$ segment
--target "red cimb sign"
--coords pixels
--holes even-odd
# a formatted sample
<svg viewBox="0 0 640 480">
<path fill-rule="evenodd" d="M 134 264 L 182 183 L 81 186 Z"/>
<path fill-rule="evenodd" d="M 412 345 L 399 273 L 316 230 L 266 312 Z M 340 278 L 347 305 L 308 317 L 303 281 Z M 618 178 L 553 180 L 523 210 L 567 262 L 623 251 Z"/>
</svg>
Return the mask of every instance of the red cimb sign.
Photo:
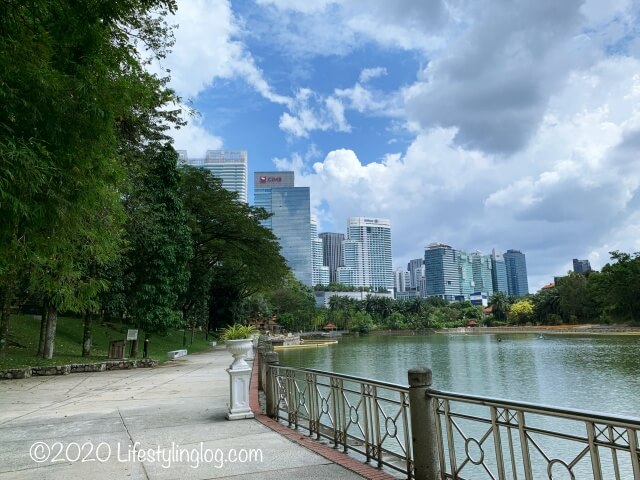
<svg viewBox="0 0 640 480">
<path fill-rule="evenodd" d="M 270 176 L 268 177 L 264 176 L 260 176 L 259 179 L 259 183 L 281 183 L 282 181 L 282 177 L 280 176 Z"/>
</svg>

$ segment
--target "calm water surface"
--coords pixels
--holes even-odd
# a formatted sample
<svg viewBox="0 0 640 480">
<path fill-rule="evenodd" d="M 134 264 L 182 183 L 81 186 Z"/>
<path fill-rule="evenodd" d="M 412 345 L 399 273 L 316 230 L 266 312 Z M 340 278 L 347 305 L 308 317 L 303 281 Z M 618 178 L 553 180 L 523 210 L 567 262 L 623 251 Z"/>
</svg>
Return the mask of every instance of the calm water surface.
<svg viewBox="0 0 640 480">
<path fill-rule="evenodd" d="M 497 397 L 508 399 L 640 417 L 640 336 L 570 335 L 547 335 L 543 340 L 534 334 L 502 335 L 484 334 L 436 334 L 425 336 L 377 336 L 341 337 L 337 345 L 315 349 L 295 349 L 280 351 L 280 361 L 282 365 L 314 368 L 403 384 L 407 384 L 407 370 L 412 367 L 425 366 L 432 369 L 435 388 L 456 392 Z"/>
</svg>

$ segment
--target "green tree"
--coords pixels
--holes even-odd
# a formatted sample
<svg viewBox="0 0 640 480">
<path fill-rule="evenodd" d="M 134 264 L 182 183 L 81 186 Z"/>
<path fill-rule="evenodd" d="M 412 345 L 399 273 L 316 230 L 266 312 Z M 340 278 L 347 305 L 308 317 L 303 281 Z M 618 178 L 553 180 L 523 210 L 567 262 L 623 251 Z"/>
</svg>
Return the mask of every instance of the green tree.
<svg viewBox="0 0 640 480">
<path fill-rule="evenodd" d="M 3 220 L 0 230 L 0 295 L 3 305 L 0 321 L 0 349 L 4 350 L 8 328 L 8 308 L 15 296 L 20 272 L 27 271 L 31 274 L 31 288 L 44 294 L 49 306 L 47 328 L 46 357 L 53 354 L 57 307 L 79 310 L 93 309 L 96 294 L 104 283 L 91 275 L 87 264 L 101 263 L 114 255 L 119 214 L 117 193 L 121 172 L 118 156 L 122 146 L 119 126 L 125 118 L 138 118 L 138 124 L 144 124 L 139 106 L 142 98 L 161 98 L 160 107 L 173 97 L 154 76 L 145 72 L 137 49 L 145 44 L 149 58 L 162 57 L 171 41 L 162 17 L 176 9 L 174 0 L 104 2 L 28 1 L 7 0 L 0 5 L 0 214 Z M 160 132 L 162 125 L 147 128 L 147 132 Z M 161 117 L 171 115 L 158 108 Z"/>
<path fill-rule="evenodd" d="M 168 328 L 182 326 L 182 313 L 179 303 L 180 295 L 185 291 L 189 278 L 187 263 L 191 256 L 191 236 L 179 188 L 179 173 L 177 169 L 177 154 L 171 146 L 152 144 L 145 149 L 144 158 L 148 164 L 132 182 L 132 187 L 124 202 L 128 214 L 127 235 L 129 248 L 126 253 L 127 264 L 124 274 L 124 283 L 126 287 L 127 316 L 134 325 L 146 332 L 164 334 Z"/>
<path fill-rule="evenodd" d="M 593 313 L 589 307 L 589 297 L 587 291 L 588 285 L 588 281 L 585 275 L 570 272 L 568 275 L 557 280 L 555 289 L 557 289 L 558 297 L 558 309 L 565 322 L 574 323 L 590 319 Z"/>
<path fill-rule="evenodd" d="M 556 287 L 543 289 L 531 297 L 534 307 L 534 316 L 536 321 L 543 324 L 552 324 L 558 317 L 560 310 L 560 296 L 559 291 Z"/>
<path fill-rule="evenodd" d="M 203 321 L 204 312 L 209 310 L 209 301 L 214 298 L 222 312 L 238 312 L 237 308 L 223 304 L 227 301 L 218 295 L 212 296 L 213 282 L 223 282 L 222 289 L 229 293 L 234 289 L 238 290 L 230 296 L 239 302 L 255 293 L 278 287 L 288 270 L 279 252 L 279 245 L 272 233 L 259 224 L 269 216 L 263 209 L 251 207 L 238 200 L 237 194 L 224 189 L 220 180 L 204 169 L 187 166 L 182 166 L 180 188 L 187 214 L 194 254 L 189 263 L 189 269 L 191 273 L 189 285 L 180 299 L 185 318 L 192 318 L 199 323 Z M 220 270 L 226 271 L 228 266 L 238 267 L 233 279 L 223 279 Z M 232 321 L 227 317 L 226 322 Z"/>
<path fill-rule="evenodd" d="M 533 319 L 534 311 L 534 307 L 532 301 L 528 299 L 524 299 L 515 302 L 511 307 L 509 313 L 509 319 L 517 324 L 523 324 L 529 322 Z"/>
<path fill-rule="evenodd" d="M 291 273 L 286 280 L 283 286 L 275 290 L 267 295 L 268 300 L 280 321 L 282 315 L 286 313 L 291 315 L 293 319 L 292 324 L 287 327 L 291 330 L 308 329 L 312 328 L 311 321 L 315 313 L 315 298 L 311 289 L 300 282 Z"/>
<path fill-rule="evenodd" d="M 489 304 L 492 308 L 492 314 L 495 320 L 499 322 L 504 322 L 507 320 L 509 311 L 509 303 L 505 294 L 501 291 L 497 291 L 492 294 L 489 300 Z"/>
<path fill-rule="evenodd" d="M 612 251 L 611 256 L 613 262 L 604 266 L 600 274 L 589 274 L 589 291 L 602 307 L 605 314 L 621 320 L 630 321 L 638 321 L 640 317 L 640 252 L 630 254 L 617 251 Z"/>
<path fill-rule="evenodd" d="M 375 327 L 374 322 L 371 316 L 367 313 L 362 311 L 352 313 L 348 321 L 348 327 L 349 331 L 363 333 L 367 333 Z"/>
</svg>

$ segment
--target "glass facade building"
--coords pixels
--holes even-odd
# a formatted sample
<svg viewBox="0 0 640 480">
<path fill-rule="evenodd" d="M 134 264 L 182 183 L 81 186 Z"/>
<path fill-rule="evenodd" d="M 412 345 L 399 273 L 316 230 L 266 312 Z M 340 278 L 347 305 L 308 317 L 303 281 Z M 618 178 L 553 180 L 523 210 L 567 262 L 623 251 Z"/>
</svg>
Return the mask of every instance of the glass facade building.
<svg viewBox="0 0 640 480">
<path fill-rule="evenodd" d="M 517 297 L 529 294 L 526 261 L 526 255 L 517 250 L 508 250 L 504 255 L 504 259 L 506 267 L 507 279 L 508 294 Z"/>
<path fill-rule="evenodd" d="M 308 187 L 294 187 L 294 172 L 254 172 L 254 205 L 263 208 L 274 215 L 264 221 L 263 225 L 271 230 L 279 240 L 281 247 L 281 253 L 297 279 L 308 286 L 312 286 L 312 267 L 313 261 L 312 252 L 310 204 L 310 191 Z"/>
<path fill-rule="evenodd" d="M 491 256 L 492 272 L 492 283 L 494 292 L 502 292 L 508 295 L 507 274 L 505 261 L 502 254 L 493 249 Z"/>
<path fill-rule="evenodd" d="M 332 282 L 337 282 L 337 269 L 343 265 L 343 242 L 345 239 L 345 235 L 341 233 L 327 232 L 319 233 L 319 237 L 322 239 L 323 245 L 323 264 L 329 268 L 330 280 Z"/>
<path fill-rule="evenodd" d="M 583 274 L 590 272 L 592 270 L 588 259 L 584 260 L 574 259 L 572 261 L 573 265 L 573 269 L 574 273 Z"/>
<path fill-rule="evenodd" d="M 329 267 L 323 264 L 323 240 L 318 235 L 317 220 L 313 215 L 311 218 L 311 232 L 312 254 L 312 286 L 319 285 L 328 285 L 330 278 Z"/>
<path fill-rule="evenodd" d="M 459 260 L 460 254 L 450 246 L 442 243 L 431 243 L 425 250 L 424 262 L 426 286 L 426 297 L 436 296 L 452 302 L 461 294 Z"/>
<path fill-rule="evenodd" d="M 471 255 L 473 270 L 473 276 L 475 287 L 474 292 L 484 292 L 490 295 L 493 293 L 492 266 L 491 257 L 487 255 L 482 255 L 478 250 Z"/>
</svg>

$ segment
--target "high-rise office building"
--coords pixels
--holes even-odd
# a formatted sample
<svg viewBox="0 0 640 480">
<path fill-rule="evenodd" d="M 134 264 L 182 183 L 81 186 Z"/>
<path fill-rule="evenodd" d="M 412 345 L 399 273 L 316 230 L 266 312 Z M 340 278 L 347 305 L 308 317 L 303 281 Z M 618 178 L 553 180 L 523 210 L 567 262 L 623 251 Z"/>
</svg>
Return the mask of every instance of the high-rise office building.
<svg viewBox="0 0 640 480">
<path fill-rule="evenodd" d="M 486 255 L 482 255 L 478 250 L 471 255 L 473 271 L 474 288 L 475 292 L 484 292 L 490 295 L 493 293 L 492 268 L 492 264 L 490 256 Z"/>
<path fill-rule="evenodd" d="M 294 187 L 294 172 L 254 172 L 254 205 L 263 208 L 273 215 L 262 223 L 265 227 L 270 229 L 279 240 L 282 255 L 298 280 L 308 286 L 312 286 L 312 269 L 313 263 L 311 233 L 310 200 L 310 191 L 308 187 Z"/>
<path fill-rule="evenodd" d="M 410 283 L 409 287 L 412 289 L 419 289 L 420 282 L 424 276 L 424 258 L 419 258 L 410 260 L 407 265 L 407 269 L 410 273 Z"/>
<path fill-rule="evenodd" d="M 363 246 L 361 241 L 347 239 L 343 241 L 343 266 L 336 268 L 337 282 L 346 285 L 356 287 L 362 287 L 369 286 L 369 272 L 364 259 Z"/>
<path fill-rule="evenodd" d="M 404 292 L 408 291 L 411 287 L 410 286 L 410 272 L 402 268 L 397 268 L 394 272 L 394 289 L 396 293 L 400 292 Z"/>
<path fill-rule="evenodd" d="M 584 274 L 589 272 L 592 270 L 590 265 L 590 261 L 588 259 L 582 260 L 577 259 L 573 259 L 573 269 L 574 273 Z"/>
<path fill-rule="evenodd" d="M 494 292 L 501 292 L 508 295 L 507 273 L 505 261 L 503 255 L 494 248 L 491 255 L 492 275 L 492 284 Z"/>
<path fill-rule="evenodd" d="M 337 268 L 343 266 L 343 242 L 345 239 L 345 235 L 341 233 L 327 232 L 319 233 L 319 237 L 323 240 L 323 264 L 329 268 L 330 280 L 332 282 L 337 282 Z"/>
<path fill-rule="evenodd" d="M 312 253 L 312 286 L 319 285 L 328 285 L 330 278 L 330 274 L 329 267 L 323 265 L 323 240 L 318 235 L 317 219 L 313 215 L 311 218 L 311 231 Z"/>
<path fill-rule="evenodd" d="M 526 255 L 517 250 L 507 250 L 507 252 L 503 255 L 506 267 L 507 279 L 508 294 L 512 296 L 523 296 L 529 294 L 526 261 Z"/>
<path fill-rule="evenodd" d="M 392 264 L 391 231 L 390 221 L 386 219 L 362 217 L 349 217 L 347 227 L 347 233 L 350 241 L 356 241 L 362 243 L 362 258 L 365 276 L 364 285 L 374 289 L 383 288 L 390 290 L 394 288 Z"/>
<path fill-rule="evenodd" d="M 460 288 L 460 295 L 466 299 L 468 299 L 476 290 L 474 279 L 472 256 L 461 250 L 457 251 Z"/>
<path fill-rule="evenodd" d="M 246 151 L 240 150 L 207 150 L 205 158 L 196 158 L 190 159 L 185 150 L 178 151 L 180 161 L 187 163 L 190 165 L 208 170 L 215 176 L 222 180 L 222 186 L 227 190 L 238 193 L 238 199 L 247 204 L 248 186 L 248 156 Z"/>
<path fill-rule="evenodd" d="M 425 248 L 424 260 L 426 287 L 426 297 L 436 296 L 452 302 L 454 300 L 461 295 L 460 278 L 460 271 L 459 252 L 448 245 L 441 243 L 432 243 Z"/>
</svg>

